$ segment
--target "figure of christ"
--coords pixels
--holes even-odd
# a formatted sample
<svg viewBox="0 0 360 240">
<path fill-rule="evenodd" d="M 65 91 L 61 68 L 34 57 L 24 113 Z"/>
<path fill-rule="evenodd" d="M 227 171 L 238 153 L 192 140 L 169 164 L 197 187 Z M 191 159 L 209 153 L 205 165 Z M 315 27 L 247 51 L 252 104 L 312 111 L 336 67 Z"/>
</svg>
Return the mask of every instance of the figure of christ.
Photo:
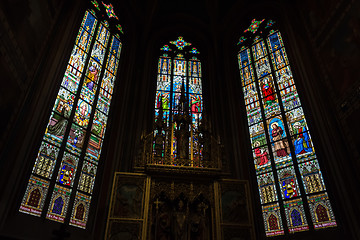
<svg viewBox="0 0 360 240">
<path fill-rule="evenodd" d="M 257 158 L 258 158 L 257 163 L 257 164 L 261 166 L 262 165 L 267 164 L 269 161 L 268 157 L 268 153 L 266 151 L 262 151 L 259 146 L 260 146 L 260 142 L 256 141 L 258 142 L 255 142 L 255 147 L 254 151 Z"/>
<path fill-rule="evenodd" d="M 264 101 L 266 105 L 270 105 L 275 101 L 275 97 L 274 90 L 272 86 L 272 85 L 268 79 L 269 78 L 265 78 L 265 79 L 261 86 L 261 89 L 263 93 L 264 99 Z"/>
<path fill-rule="evenodd" d="M 279 124 L 275 122 L 271 124 L 271 128 L 272 128 L 271 134 L 273 138 L 274 144 L 274 148 L 276 152 L 277 157 L 284 157 L 288 155 L 289 153 L 288 145 L 284 140 L 280 140 L 282 137 L 283 129 L 277 125 Z"/>
</svg>

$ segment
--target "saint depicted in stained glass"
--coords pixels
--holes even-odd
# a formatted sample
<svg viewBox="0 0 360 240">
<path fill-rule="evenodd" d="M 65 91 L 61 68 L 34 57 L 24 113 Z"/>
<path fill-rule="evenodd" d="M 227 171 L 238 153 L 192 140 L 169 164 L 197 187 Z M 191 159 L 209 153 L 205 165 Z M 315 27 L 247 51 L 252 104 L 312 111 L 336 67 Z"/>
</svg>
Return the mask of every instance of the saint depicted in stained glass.
<svg viewBox="0 0 360 240">
<path fill-rule="evenodd" d="M 106 127 L 107 117 L 111 100 L 121 49 L 121 44 L 118 33 L 112 34 L 109 30 L 111 25 L 106 21 L 99 23 L 95 16 L 95 11 L 89 10 L 85 14 L 66 68 L 58 93 L 35 164 L 19 211 L 41 217 L 45 201 L 48 207 L 46 218 L 63 223 L 67 215 L 68 205 L 71 198 L 73 188 L 77 188 L 88 194 L 77 193 L 75 197 L 74 210 L 69 224 L 85 229 L 89 209 L 90 201 L 96 175 L 96 171 Z M 105 5 L 111 17 L 116 18 L 111 5 Z M 80 177 L 76 173 L 79 164 L 83 166 Z M 93 4 L 100 11 L 97 2 L 93 0 Z M 48 191 L 52 192 L 51 199 L 47 195 Z M 57 174 L 57 178 L 52 177 L 55 170 Z M 90 124 L 91 132 L 86 130 Z M 78 186 L 74 186 L 75 182 L 79 182 Z M 62 140 L 67 136 L 66 143 Z M 111 38 L 111 45 L 107 45 Z M 88 146 L 85 151 L 84 146 Z M 63 157 L 58 160 L 58 156 Z"/>
<path fill-rule="evenodd" d="M 303 201 L 308 201 L 310 208 L 315 229 L 325 227 L 336 226 L 322 176 L 309 129 L 295 84 L 292 72 L 280 32 L 273 29 L 275 22 L 269 19 L 264 25 L 263 20 L 258 21 L 254 19 L 249 27 L 240 38 L 238 60 L 243 93 L 248 122 L 253 155 L 259 188 L 265 226 L 266 236 L 284 235 L 281 224 L 280 208 L 285 208 L 287 226 L 290 233 L 309 230 L 303 205 Z M 276 198 L 272 199 L 275 203 L 271 205 L 264 205 L 269 203 L 269 186 L 275 181 L 271 180 L 268 184 L 264 176 L 272 176 L 270 180 L 277 176 L 280 192 L 274 194 L 280 194 L 285 203 L 280 206 Z M 305 190 L 300 189 L 298 182 L 301 177 Z M 308 196 L 300 196 L 303 191 Z M 256 74 L 252 73 L 254 68 Z"/>
</svg>

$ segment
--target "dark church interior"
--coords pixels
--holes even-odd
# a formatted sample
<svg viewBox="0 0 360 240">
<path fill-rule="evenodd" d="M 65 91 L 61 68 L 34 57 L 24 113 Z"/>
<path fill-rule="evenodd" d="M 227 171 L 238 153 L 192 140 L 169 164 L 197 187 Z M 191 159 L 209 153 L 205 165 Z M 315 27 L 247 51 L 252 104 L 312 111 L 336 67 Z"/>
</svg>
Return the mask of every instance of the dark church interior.
<svg viewBox="0 0 360 240">
<path fill-rule="evenodd" d="M 190 0 L 176 1 L 154 0 L 124 0 L 102 1 L 107 4 L 112 3 L 124 32 L 121 36 L 122 47 L 103 145 L 92 196 L 86 229 L 69 226 L 69 215 L 64 223 L 48 220 L 43 212 L 39 218 L 19 211 L 48 121 L 51 110 L 64 75 L 84 13 L 92 5 L 90 0 L 73 1 L 57 0 L 2 0 L 0 4 L 0 69 L 1 73 L 0 106 L 1 115 L 0 158 L 0 239 L 16 240 L 71 239 L 266 239 L 332 239 L 360 240 L 360 175 L 357 171 L 360 167 L 360 75 L 359 71 L 360 53 L 360 2 L 353 0 L 324 0 L 312 1 L 258 0 L 254 1 L 236 0 Z M 248 28 L 252 19 L 273 19 L 280 30 L 317 155 L 337 226 L 315 230 L 311 222 L 310 230 L 270 237 L 266 237 L 251 144 L 238 63 L 239 39 L 244 30 Z M 181 36 L 199 50 L 202 69 L 204 112 L 209 121 L 212 134 L 221 142 L 222 172 L 217 174 L 207 174 L 180 173 L 173 170 L 166 173 L 136 171 L 135 162 L 141 148 L 143 136 L 152 131 L 154 126 L 154 105 L 160 48 Z M 231 229 L 245 229 L 249 234 L 237 235 L 225 234 L 221 224 L 209 224 L 208 236 L 176 238 L 153 235 L 151 227 L 144 226 L 152 219 L 144 217 L 140 225 L 145 230 L 136 236 L 120 237 L 115 228 L 122 229 L 121 221 L 109 231 L 110 210 L 115 172 L 138 173 L 165 182 L 191 184 L 195 190 L 197 182 L 214 182 L 214 186 L 224 179 L 239 180 L 247 184 L 249 223 L 245 225 L 234 225 Z M 211 222 L 219 222 L 215 209 L 207 219 Z M 181 193 L 174 201 L 181 207 L 185 198 Z M 310 223 L 310 213 L 306 213 Z"/>
</svg>

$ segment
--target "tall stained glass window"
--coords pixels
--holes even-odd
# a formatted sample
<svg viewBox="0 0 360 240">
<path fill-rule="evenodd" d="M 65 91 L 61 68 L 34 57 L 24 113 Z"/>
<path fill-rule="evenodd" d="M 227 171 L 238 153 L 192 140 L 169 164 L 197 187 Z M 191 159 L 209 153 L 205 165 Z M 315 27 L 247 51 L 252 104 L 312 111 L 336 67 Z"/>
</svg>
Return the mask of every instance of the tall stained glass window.
<svg viewBox="0 0 360 240">
<path fill-rule="evenodd" d="M 93 0 L 91 9 L 86 11 L 82 21 L 54 105 L 50 113 L 50 117 L 38 153 L 19 211 L 36 216 L 42 216 L 48 219 L 82 228 L 86 228 L 87 219 L 102 147 L 104 139 L 111 100 L 116 77 L 122 43 L 118 32 L 121 28 L 111 5 L 100 4 Z"/>
<path fill-rule="evenodd" d="M 168 154 L 173 159 L 191 159 L 185 163 L 194 166 L 200 166 L 202 159 L 202 145 L 199 140 L 199 127 L 201 124 L 203 109 L 201 70 L 201 63 L 197 56 L 201 53 L 195 48 L 191 47 L 191 43 L 187 42 L 180 36 L 177 40 L 169 42 L 169 45 L 164 45 L 161 49 L 162 54 L 159 59 L 158 68 L 157 84 L 155 102 L 155 120 L 159 126 L 159 118 L 162 118 L 163 130 L 155 126 L 154 137 L 154 155 L 158 157 L 163 157 Z M 189 119 L 183 120 L 189 122 L 190 129 L 183 131 L 189 133 L 185 136 L 181 136 L 181 120 L 179 115 L 189 117 Z M 178 152 L 178 138 L 189 138 L 181 143 L 187 143 L 189 151 L 185 154 Z M 171 129 L 171 131 L 165 131 L 164 128 Z M 162 136 L 165 134 L 170 134 L 170 136 Z M 179 161 L 173 165 L 180 164 Z"/>
<path fill-rule="evenodd" d="M 258 21 L 254 19 L 240 38 L 239 42 L 240 50 L 238 54 L 238 60 L 243 94 L 245 103 L 253 156 L 253 162 L 256 173 L 265 228 L 266 236 L 272 236 L 337 226 L 330 203 L 311 136 L 297 90 L 292 72 L 285 49 L 281 34 L 275 27 L 275 21 L 262 19 Z"/>
</svg>

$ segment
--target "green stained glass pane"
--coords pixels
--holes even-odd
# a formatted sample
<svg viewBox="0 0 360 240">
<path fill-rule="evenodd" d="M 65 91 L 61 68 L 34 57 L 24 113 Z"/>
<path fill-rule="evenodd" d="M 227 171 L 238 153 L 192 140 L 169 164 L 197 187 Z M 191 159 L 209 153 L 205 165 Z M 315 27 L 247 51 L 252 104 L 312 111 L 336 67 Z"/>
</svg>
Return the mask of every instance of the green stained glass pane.
<svg viewBox="0 0 360 240">
<path fill-rule="evenodd" d="M 263 122 L 259 122 L 259 123 L 253 125 L 249 127 L 250 136 L 251 142 L 253 148 L 259 147 L 267 144 L 267 141 L 265 135 L 265 131 Z"/>
<path fill-rule="evenodd" d="M 156 96 L 155 108 L 158 109 L 162 106 L 163 110 L 167 110 L 170 109 L 170 105 L 169 92 L 157 91 Z"/>
<path fill-rule="evenodd" d="M 89 160 L 95 161 L 97 165 L 98 160 L 99 161 L 103 140 L 99 137 L 93 134 L 91 134 L 86 151 L 86 155 L 85 158 Z"/>
<path fill-rule="evenodd" d="M 99 111 L 96 109 L 92 126 L 91 131 L 93 133 L 102 138 L 103 138 L 105 133 L 107 120 L 107 116 L 103 113 Z"/>
</svg>

